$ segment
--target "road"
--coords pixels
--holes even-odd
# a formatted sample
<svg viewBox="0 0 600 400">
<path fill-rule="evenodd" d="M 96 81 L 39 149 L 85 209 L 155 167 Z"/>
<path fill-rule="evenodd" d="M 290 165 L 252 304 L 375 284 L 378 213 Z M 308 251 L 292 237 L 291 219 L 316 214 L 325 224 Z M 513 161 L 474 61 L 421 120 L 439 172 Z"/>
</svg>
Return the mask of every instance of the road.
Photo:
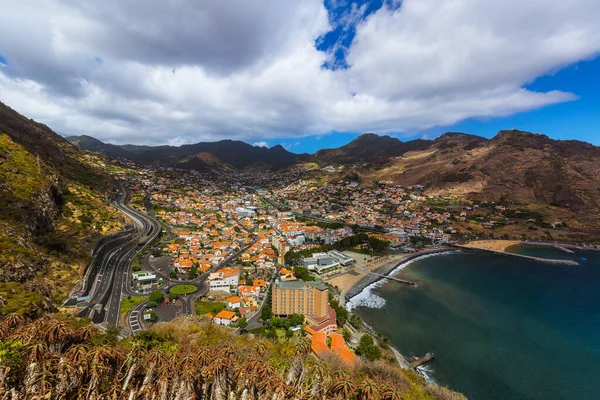
<svg viewBox="0 0 600 400">
<path fill-rule="evenodd" d="M 129 206 L 130 194 L 129 190 L 123 183 L 119 183 L 119 195 L 113 204 L 131 220 L 131 224 L 123 231 L 99 241 L 93 251 L 93 259 L 84 276 L 81 289 L 65 302 L 65 305 L 85 305 L 78 315 L 84 317 L 90 317 L 94 323 L 106 323 L 118 325 L 120 321 L 121 300 L 124 295 L 139 295 L 131 285 L 131 265 L 136 256 L 157 239 L 162 229 L 161 223 L 155 219 L 153 215 L 148 215 Z M 207 293 L 209 288 L 206 282 L 209 274 L 231 264 L 244 252 L 255 243 L 252 243 L 224 260 L 193 280 L 185 281 L 171 280 L 169 276 L 162 271 L 156 270 L 148 261 L 147 256 L 141 257 L 142 266 L 157 273 L 169 287 L 181 283 L 190 283 L 195 285 L 199 288 L 194 294 L 183 297 L 183 314 L 194 314 L 194 299 Z M 141 318 L 146 301 L 136 306 L 130 313 L 127 319 L 127 323 L 133 334 L 137 333 L 143 329 Z M 150 209 L 148 201 L 145 206 Z"/>
<path fill-rule="evenodd" d="M 121 298 L 123 294 L 128 295 L 136 295 L 131 285 L 130 266 L 136 255 L 157 238 L 161 231 L 161 227 L 158 221 L 136 210 L 129 206 L 130 192 L 123 183 L 119 183 L 120 192 L 118 197 L 114 202 L 114 206 L 130 218 L 133 225 L 126 230 L 103 240 L 96 247 L 93 260 L 85 275 L 81 290 L 66 302 L 67 306 L 82 301 L 88 304 L 78 315 L 91 317 L 93 322 L 97 323 L 106 322 L 111 324 L 118 325 L 120 317 Z"/>
</svg>

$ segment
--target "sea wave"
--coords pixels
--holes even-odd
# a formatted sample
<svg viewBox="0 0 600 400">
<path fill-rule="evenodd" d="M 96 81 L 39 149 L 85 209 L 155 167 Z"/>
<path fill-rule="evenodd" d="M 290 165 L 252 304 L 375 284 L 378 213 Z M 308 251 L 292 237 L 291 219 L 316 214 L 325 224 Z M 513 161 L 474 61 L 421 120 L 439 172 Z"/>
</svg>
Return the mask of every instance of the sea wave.
<svg viewBox="0 0 600 400">
<path fill-rule="evenodd" d="M 433 377 L 435 371 L 434 370 L 429 363 L 424 365 L 418 366 L 416 369 L 424 378 L 427 384 L 437 384 Z"/>
<path fill-rule="evenodd" d="M 358 307 L 375 308 L 379 309 L 384 307 L 386 303 L 385 299 L 384 299 L 373 292 L 373 290 L 384 285 L 387 279 L 382 279 L 371 284 L 366 287 L 359 293 L 353 297 L 346 303 L 346 307 L 348 311 L 351 311 L 353 308 Z"/>
<path fill-rule="evenodd" d="M 381 297 L 374 292 L 374 289 L 379 288 L 389 281 L 387 278 L 382 278 L 367 286 L 360 292 L 349 300 L 346 304 L 346 309 L 349 311 L 357 307 L 375 308 L 379 309 L 384 307 L 386 303 L 385 299 Z M 450 251 L 437 253 L 425 254 L 423 255 L 398 264 L 391 272 L 386 275 L 393 276 L 403 269 L 415 262 L 431 257 L 456 253 L 460 253 L 460 249 L 456 251 Z"/>
</svg>

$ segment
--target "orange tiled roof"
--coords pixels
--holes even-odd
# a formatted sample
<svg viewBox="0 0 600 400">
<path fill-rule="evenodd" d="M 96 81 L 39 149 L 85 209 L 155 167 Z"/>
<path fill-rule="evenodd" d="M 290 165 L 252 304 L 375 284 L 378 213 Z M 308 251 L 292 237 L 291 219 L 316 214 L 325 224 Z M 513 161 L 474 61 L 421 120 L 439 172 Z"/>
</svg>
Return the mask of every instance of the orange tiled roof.
<svg viewBox="0 0 600 400">
<path fill-rule="evenodd" d="M 235 312 L 231 311 L 221 310 L 215 317 L 215 318 L 226 319 L 231 319 L 235 316 Z"/>
<path fill-rule="evenodd" d="M 332 333 L 328 336 L 331 338 L 331 349 L 338 355 L 347 363 L 353 363 L 356 361 L 356 357 L 345 345 L 345 341 L 342 335 L 338 333 Z"/>
<path fill-rule="evenodd" d="M 227 298 L 228 303 L 229 302 L 234 303 L 239 303 L 243 300 L 239 297 L 237 296 L 233 296 L 229 298 Z"/>
</svg>

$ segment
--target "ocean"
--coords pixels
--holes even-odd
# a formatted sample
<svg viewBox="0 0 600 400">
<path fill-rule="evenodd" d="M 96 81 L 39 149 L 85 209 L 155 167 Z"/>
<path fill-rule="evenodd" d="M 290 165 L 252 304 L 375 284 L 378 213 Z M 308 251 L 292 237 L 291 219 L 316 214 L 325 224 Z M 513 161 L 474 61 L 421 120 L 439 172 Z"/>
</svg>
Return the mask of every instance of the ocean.
<svg viewBox="0 0 600 400">
<path fill-rule="evenodd" d="M 406 356 L 419 356 L 432 351 L 437 358 L 422 370 L 427 378 L 465 394 L 471 400 L 517 400 L 600 399 L 600 252 L 581 251 L 571 254 L 549 247 L 520 245 L 512 248 L 514 252 L 541 257 L 574 259 L 582 264 L 578 266 L 548 264 L 515 257 L 482 252 L 455 252 L 418 258 L 399 268 L 396 276 L 417 282 L 419 286 L 411 287 L 390 280 L 377 282 L 350 301 L 354 310 L 367 324 L 389 337 L 393 345 Z"/>
</svg>

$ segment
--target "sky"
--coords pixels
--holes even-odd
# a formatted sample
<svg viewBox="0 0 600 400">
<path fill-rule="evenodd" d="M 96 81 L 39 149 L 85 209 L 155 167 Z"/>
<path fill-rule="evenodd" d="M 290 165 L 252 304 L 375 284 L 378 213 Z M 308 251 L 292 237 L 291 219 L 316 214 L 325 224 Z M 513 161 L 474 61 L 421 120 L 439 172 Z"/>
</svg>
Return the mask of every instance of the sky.
<svg viewBox="0 0 600 400">
<path fill-rule="evenodd" d="M 600 145 L 600 12 L 599 0 L 377 0 L 222 0 L 218 1 L 164 0 L 41 0 L 17 1 L 0 0 L 0 100 L 28 117 L 44 123 L 64 136 L 86 134 L 114 144 L 175 145 L 234 138 L 259 146 L 281 145 L 297 154 L 344 145 L 366 131 L 406 140 L 435 137 L 452 130 L 492 137 L 500 130 L 514 128 L 545 134 L 557 139 L 577 139 Z"/>
</svg>

